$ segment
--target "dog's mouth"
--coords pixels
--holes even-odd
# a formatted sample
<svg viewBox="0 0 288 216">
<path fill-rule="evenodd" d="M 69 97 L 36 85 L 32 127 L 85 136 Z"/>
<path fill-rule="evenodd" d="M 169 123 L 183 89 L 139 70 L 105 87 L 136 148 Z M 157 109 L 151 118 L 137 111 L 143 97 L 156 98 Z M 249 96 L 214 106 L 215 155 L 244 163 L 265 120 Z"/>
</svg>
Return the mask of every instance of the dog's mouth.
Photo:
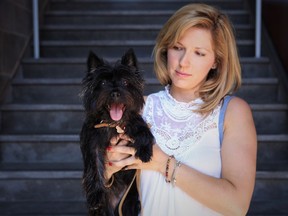
<svg viewBox="0 0 288 216">
<path fill-rule="evenodd" d="M 114 103 L 110 105 L 109 108 L 110 116 L 112 120 L 117 121 L 121 120 L 122 117 L 125 110 L 125 105 L 123 104 Z"/>
</svg>

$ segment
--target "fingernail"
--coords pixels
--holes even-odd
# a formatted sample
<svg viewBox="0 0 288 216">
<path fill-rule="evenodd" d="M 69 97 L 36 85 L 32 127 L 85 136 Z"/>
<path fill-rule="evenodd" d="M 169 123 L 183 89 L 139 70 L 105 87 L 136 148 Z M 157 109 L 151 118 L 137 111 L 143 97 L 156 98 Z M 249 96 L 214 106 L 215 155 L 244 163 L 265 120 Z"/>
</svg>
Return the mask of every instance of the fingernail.
<svg viewBox="0 0 288 216">
<path fill-rule="evenodd" d="M 111 151 L 112 149 L 111 145 L 110 147 L 109 145 L 106 149 L 107 151 Z"/>
<path fill-rule="evenodd" d="M 114 164 L 112 162 L 108 162 L 108 165 L 111 166 Z"/>
</svg>

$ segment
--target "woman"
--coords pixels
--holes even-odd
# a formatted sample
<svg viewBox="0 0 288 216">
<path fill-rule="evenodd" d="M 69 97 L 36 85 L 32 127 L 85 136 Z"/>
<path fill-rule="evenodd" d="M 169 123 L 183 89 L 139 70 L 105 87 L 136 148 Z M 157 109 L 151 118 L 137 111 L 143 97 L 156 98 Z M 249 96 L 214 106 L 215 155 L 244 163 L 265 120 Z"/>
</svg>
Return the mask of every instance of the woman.
<svg viewBox="0 0 288 216">
<path fill-rule="evenodd" d="M 138 159 L 134 157 L 135 149 L 125 146 L 130 137 L 120 136 L 112 140 L 107 152 L 108 163 L 106 173 L 107 183 L 113 174 L 123 168 L 140 170 L 140 197 L 142 205 L 142 215 L 245 215 L 249 207 L 255 183 L 257 143 L 255 128 L 250 108 L 245 101 L 237 97 L 229 96 L 241 86 L 241 72 L 233 30 L 227 16 L 211 6 L 200 4 L 191 4 L 179 9 L 168 21 L 159 32 L 154 50 L 154 69 L 161 84 L 165 86 L 165 90 L 148 96 L 143 113 L 143 118 L 151 125 L 151 129 L 156 141 L 153 151 L 153 159 L 148 163 L 143 163 Z"/>
</svg>

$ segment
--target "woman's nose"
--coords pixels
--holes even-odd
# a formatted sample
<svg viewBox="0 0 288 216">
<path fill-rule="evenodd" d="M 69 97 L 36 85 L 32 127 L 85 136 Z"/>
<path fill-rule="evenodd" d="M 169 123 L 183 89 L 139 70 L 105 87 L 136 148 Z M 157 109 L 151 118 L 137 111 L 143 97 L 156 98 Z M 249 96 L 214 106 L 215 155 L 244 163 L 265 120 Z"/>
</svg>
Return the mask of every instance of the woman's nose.
<svg viewBox="0 0 288 216">
<path fill-rule="evenodd" d="M 184 52 L 181 57 L 179 62 L 180 66 L 185 67 L 185 66 L 189 66 L 191 62 L 191 56 L 188 54 L 190 53 Z"/>
</svg>

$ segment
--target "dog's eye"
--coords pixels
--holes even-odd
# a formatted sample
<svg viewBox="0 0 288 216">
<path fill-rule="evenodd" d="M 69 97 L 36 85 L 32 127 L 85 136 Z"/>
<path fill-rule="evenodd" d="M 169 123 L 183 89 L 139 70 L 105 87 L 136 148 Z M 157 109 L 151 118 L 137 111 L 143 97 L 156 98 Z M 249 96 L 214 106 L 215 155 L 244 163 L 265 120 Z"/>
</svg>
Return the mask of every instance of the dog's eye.
<svg viewBox="0 0 288 216">
<path fill-rule="evenodd" d="M 122 80 L 122 84 L 123 86 L 127 86 L 128 85 L 128 81 L 126 80 Z"/>
<path fill-rule="evenodd" d="M 106 85 L 106 80 L 102 80 L 101 85 L 103 85 L 101 86 Z"/>
</svg>

